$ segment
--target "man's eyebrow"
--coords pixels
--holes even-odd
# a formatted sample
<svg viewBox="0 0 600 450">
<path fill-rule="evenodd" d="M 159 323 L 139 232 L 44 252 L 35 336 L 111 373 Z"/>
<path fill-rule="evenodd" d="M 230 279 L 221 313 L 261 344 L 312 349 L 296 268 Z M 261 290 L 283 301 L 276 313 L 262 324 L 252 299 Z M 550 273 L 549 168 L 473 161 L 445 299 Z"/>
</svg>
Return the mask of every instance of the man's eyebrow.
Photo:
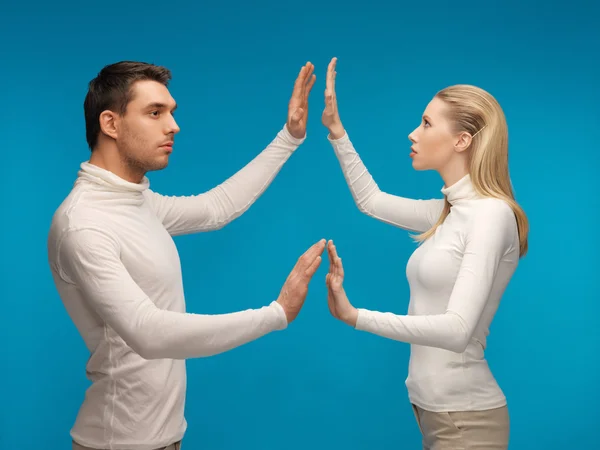
<svg viewBox="0 0 600 450">
<path fill-rule="evenodd" d="M 146 107 L 146 109 L 150 109 L 154 108 L 159 109 L 166 109 L 168 105 L 160 102 L 154 102 L 149 104 Z M 176 103 L 172 110 L 173 111 L 175 111 L 177 109 L 178 105 Z"/>
</svg>

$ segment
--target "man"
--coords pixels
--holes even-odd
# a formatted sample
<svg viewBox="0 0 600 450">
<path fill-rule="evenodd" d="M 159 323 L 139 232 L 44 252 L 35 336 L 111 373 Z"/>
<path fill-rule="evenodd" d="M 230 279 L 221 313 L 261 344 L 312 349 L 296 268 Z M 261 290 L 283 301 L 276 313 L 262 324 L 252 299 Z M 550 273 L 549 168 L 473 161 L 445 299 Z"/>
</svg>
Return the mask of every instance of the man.
<svg viewBox="0 0 600 450">
<path fill-rule="evenodd" d="M 238 173 L 208 192 L 188 197 L 167 197 L 151 191 L 145 173 L 166 168 L 179 129 L 173 115 L 176 105 L 167 88 L 172 74 L 166 68 L 138 62 L 121 62 L 105 67 L 91 83 L 84 103 L 87 142 L 92 151 L 90 160 L 82 164 L 73 189 L 54 214 L 48 240 L 49 262 L 57 289 L 68 312 L 91 352 L 86 371 L 91 382 L 71 433 L 74 449 L 178 449 L 185 432 L 184 403 L 186 388 L 185 359 L 212 355 L 230 350 L 276 330 L 282 330 L 296 318 L 306 297 L 309 282 L 320 263 L 325 241 L 317 242 L 300 258 L 284 284 L 277 300 L 262 308 L 219 315 L 186 314 L 180 262 L 172 236 L 218 229 L 240 216 L 261 195 L 305 137 L 309 94 L 315 80 L 313 64 L 303 66 L 296 80 L 289 105 L 287 122 L 268 147 Z"/>
</svg>

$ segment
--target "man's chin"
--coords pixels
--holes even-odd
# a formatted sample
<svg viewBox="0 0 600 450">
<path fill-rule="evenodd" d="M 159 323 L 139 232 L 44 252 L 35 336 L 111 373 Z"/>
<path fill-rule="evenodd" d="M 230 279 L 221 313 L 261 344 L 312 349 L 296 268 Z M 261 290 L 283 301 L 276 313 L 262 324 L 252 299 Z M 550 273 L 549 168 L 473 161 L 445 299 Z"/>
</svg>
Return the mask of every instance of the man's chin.
<svg viewBox="0 0 600 450">
<path fill-rule="evenodd" d="M 160 159 L 152 163 L 147 165 L 146 169 L 148 172 L 155 171 L 159 171 L 164 169 L 168 167 L 169 161 L 169 157 L 167 156 L 165 157 Z"/>
</svg>

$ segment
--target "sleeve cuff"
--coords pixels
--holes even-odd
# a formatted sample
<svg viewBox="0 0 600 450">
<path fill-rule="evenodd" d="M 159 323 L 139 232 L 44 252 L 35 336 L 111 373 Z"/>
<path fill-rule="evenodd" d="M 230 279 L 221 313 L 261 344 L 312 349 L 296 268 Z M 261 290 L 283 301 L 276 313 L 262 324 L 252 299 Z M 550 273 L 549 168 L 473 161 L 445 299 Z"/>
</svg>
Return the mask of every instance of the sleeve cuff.
<svg viewBox="0 0 600 450">
<path fill-rule="evenodd" d="M 286 329 L 288 325 L 287 318 L 285 312 L 283 308 L 277 301 L 273 301 L 270 306 L 274 311 L 276 316 L 275 329 L 278 330 L 282 330 Z"/>
<path fill-rule="evenodd" d="M 287 124 L 285 124 L 279 134 L 281 138 L 285 140 L 287 142 L 297 147 L 298 146 L 302 144 L 306 139 L 306 132 L 304 137 L 302 138 L 296 138 L 292 136 L 287 127 Z"/>
<path fill-rule="evenodd" d="M 358 312 L 357 321 L 355 327 L 356 330 L 363 331 L 367 331 L 367 329 L 369 321 L 369 311 L 364 309 L 358 308 Z"/>
<path fill-rule="evenodd" d="M 349 141 L 349 137 L 347 132 L 348 131 L 344 130 L 344 135 L 341 137 L 337 139 L 333 139 L 329 133 L 327 136 L 327 138 L 331 144 L 335 145 L 337 144 L 341 144 L 346 142 Z"/>
</svg>

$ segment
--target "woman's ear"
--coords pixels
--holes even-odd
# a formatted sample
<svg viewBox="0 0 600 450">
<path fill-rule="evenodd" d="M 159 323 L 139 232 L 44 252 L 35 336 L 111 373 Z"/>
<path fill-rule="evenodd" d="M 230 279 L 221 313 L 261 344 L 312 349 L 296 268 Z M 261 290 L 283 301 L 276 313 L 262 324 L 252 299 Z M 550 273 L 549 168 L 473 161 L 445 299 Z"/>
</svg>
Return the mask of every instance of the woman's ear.
<svg viewBox="0 0 600 450">
<path fill-rule="evenodd" d="M 456 152 L 462 152 L 468 149 L 471 144 L 472 140 L 472 136 L 467 132 L 463 132 L 461 133 L 460 133 L 455 143 L 454 147 Z"/>
</svg>

